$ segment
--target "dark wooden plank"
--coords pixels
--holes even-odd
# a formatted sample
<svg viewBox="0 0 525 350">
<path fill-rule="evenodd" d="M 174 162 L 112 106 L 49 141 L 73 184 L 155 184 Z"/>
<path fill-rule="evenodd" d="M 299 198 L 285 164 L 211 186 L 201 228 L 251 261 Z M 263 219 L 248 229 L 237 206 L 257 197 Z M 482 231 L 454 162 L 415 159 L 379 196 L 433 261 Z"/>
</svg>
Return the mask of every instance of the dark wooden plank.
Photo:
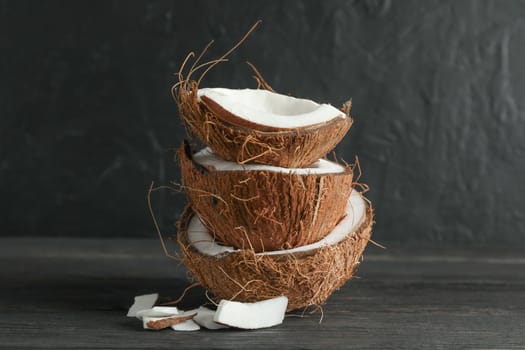
<svg viewBox="0 0 525 350">
<path fill-rule="evenodd" d="M 356 278 L 335 293 L 324 308 L 324 317 L 321 324 L 319 314 L 287 317 L 283 325 L 273 328 L 255 331 L 226 330 L 183 333 L 170 331 L 152 332 L 142 330 L 139 321 L 125 317 L 126 310 L 135 295 L 157 291 L 166 297 L 177 297 L 188 284 L 184 267 L 164 257 L 157 242 L 148 240 L 1 239 L 0 244 L 0 347 L 5 349 L 28 348 L 69 348 L 73 347 L 117 349 L 232 348 L 267 348 L 328 349 L 346 348 L 373 349 L 429 349 L 444 348 L 525 349 L 525 260 L 519 248 L 478 248 L 465 250 L 457 247 L 411 248 L 390 248 L 386 252 L 370 246 Z M 196 306 L 206 301 L 202 289 L 196 288 L 186 296 L 183 307 Z"/>
</svg>

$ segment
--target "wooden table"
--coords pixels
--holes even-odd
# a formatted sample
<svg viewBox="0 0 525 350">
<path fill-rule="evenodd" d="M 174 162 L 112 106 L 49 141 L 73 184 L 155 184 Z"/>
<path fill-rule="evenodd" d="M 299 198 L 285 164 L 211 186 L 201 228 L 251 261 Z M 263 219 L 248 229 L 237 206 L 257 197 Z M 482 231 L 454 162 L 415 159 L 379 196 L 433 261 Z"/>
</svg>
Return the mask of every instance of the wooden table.
<svg viewBox="0 0 525 350">
<path fill-rule="evenodd" d="M 156 240 L 49 239 L 5 238 L 0 240 L 0 348 L 50 348 L 163 349 L 206 348 L 229 349 L 291 348 L 296 349 L 453 349 L 525 349 L 525 255 L 520 249 L 471 247 L 467 249 L 444 247 L 425 248 L 394 247 L 384 250 L 371 246 L 367 248 L 358 276 L 333 295 L 324 309 L 324 317 L 321 324 L 319 314 L 287 317 L 281 326 L 254 331 L 230 330 L 189 332 L 185 333 L 168 330 L 158 332 L 142 330 L 139 320 L 124 317 L 135 295 L 158 291 L 164 298 L 177 297 L 188 284 L 185 268 L 164 257 Z M 182 307 L 197 306 L 207 301 L 202 289 L 194 288 L 185 297 Z"/>
</svg>

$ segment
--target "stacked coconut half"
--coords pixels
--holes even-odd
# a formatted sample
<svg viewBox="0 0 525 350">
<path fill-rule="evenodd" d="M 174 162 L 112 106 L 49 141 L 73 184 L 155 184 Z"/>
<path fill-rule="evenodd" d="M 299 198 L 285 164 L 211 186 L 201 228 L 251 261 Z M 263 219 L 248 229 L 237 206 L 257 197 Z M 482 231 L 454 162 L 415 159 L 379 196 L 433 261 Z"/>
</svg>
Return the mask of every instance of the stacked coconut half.
<svg viewBox="0 0 525 350">
<path fill-rule="evenodd" d="M 178 241 L 182 249 L 184 262 L 196 280 L 220 299 L 254 302 L 283 295 L 288 298 L 288 310 L 323 304 L 332 292 L 345 283 L 352 275 L 370 238 L 373 221 L 373 213 L 370 204 L 354 187 L 353 167 L 323 159 L 342 139 L 352 124 L 349 103 L 341 109 L 329 105 L 279 94 L 267 89 L 252 89 L 198 88 L 198 82 L 184 81 L 174 91 L 180 114 L 190 136 L 196 135 L 207 147 L 194 153 L 186 141 L 179 151 L 183 187 L 190 201 L 179 222 Z"/>
</svg>

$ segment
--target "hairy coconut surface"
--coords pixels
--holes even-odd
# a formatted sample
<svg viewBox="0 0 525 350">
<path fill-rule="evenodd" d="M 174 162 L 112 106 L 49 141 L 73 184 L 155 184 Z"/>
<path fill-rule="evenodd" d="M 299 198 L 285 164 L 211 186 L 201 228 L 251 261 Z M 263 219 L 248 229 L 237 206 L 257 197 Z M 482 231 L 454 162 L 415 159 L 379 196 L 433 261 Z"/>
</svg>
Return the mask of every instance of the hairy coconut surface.
<svg viewBox="0 0 525 350">
<path fill-rule="evenodd" d="M 336 226 L 331 232 L 322 239 L 313 243 L 289 249 L 260 252 L 255 254 L 277 255 L 284 254 L 299 253 L 314 250 L 329 245 L 335 245 L 345 238 L 360 222 L 366 211 L 366 205 L 360 193 L 354 190 L 349 197 L 345 210 L 345 216 Z M 211 235 L 209 231 L 204 225 L 197 213 L 188 225 L 188 242 L 199 252 L 206 255 L 215 256 L 236 251 L 237 248 L 221 244 Z"/>
<path fill-rule="evenodd" d="M 329 153 L 342 139 L 352 125 L 352 119 L 349 114 L 350 104 L 345 105 L 341 112 L 345 116 L 341 118 L 334 118 L 321 123 L 294 128 L 276 128 L 266 126 L 262 127 L 252 123 L 238 123 L 238 125 L 231 123 L 232 118 L 225 118 L 225 110 L 211 99 L 199 99 L 198 92 L 198 83 L 194 81 L 188 81 L 179 85 L 174 91 L 180 115 L 190 135 L 195 135 L 213 150 L 213 152 L 222 158 L 240 163 L 252 163 L 267 164 L 285 167 L 306 167 Z"/>
<path fill-rule="evenodd" d="M 195 279 L 203 286 L 213 292 L 217 298 L 247 302 L 252 302 L 284 295 L 289 299 L 288 311 L 309 306 L 324 304 L 329 296 L 351 278 L 359 263 L 362 254 L 371 236 L 373 221 L 373 211 L 370 205 L 366 204 L 366 209 L 358 224 L 350 228 L 350 232 L 341 240 L 331 245 L 321 245 L 317 248 L 293 253 L 282 252 L 278 254 L 256 253 L 250 249 L 243 249 L 212 256 L 201 252 L 188 240 L 188 226 L 194 215 L 190 206 L 187 207 L 179 222 L 178 241 L 183 253 L 183 260 Z"/>
<path fill-rule="evenodd" d="M 209 163 L 195 163 L 189 145 L 185 142 L 179 153 L 183 184 L 192 206 L 218 241 L 239 248 L 249 248 L 257 252 L 273 250 L 287 249 L 312 243 L 321 239 L 329 233 L 343 217 L 347 200 L 352 190 L 353 172 L 351 167 L 334 164 L 327 173 L 316 173 L 316 167 L 310 173 L 303 170 L 266 168 L 255 166 L 255 170 L 251 170 L 249 165 L 245 165 L 242 170 L 218 170 Z"/>
</svg>

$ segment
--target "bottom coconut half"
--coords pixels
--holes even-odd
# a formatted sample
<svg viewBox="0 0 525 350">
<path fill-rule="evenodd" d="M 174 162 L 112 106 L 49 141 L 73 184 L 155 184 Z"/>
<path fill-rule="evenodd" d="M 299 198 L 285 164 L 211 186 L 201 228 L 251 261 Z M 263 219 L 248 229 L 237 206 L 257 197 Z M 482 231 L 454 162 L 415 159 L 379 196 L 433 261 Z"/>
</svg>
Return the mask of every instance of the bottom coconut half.
<svg viewBox="0 0 525 350">
<path fill-rule="evenodd" d="M 371 236 L 373 221 L 373 209 L 358 191 L 353 190 L 346 207 L 346 215 L 326 237 L 315 243 L 293 249 L 258 253 L 248 249 L 236 249 L 217 244 L 198 217 L 188 205 L 179 222 L 178 241 L 183 253 L 183 260 L 194 277 L 201 285 L 214 293 L 218 298 L 246 302 L 259 301 L 283 295 L 288 297 L 288 311 L 314 305 L 324 304 L 329 296 L 351 278 L 360 261 L 363 252 Z"/>
</svg>

